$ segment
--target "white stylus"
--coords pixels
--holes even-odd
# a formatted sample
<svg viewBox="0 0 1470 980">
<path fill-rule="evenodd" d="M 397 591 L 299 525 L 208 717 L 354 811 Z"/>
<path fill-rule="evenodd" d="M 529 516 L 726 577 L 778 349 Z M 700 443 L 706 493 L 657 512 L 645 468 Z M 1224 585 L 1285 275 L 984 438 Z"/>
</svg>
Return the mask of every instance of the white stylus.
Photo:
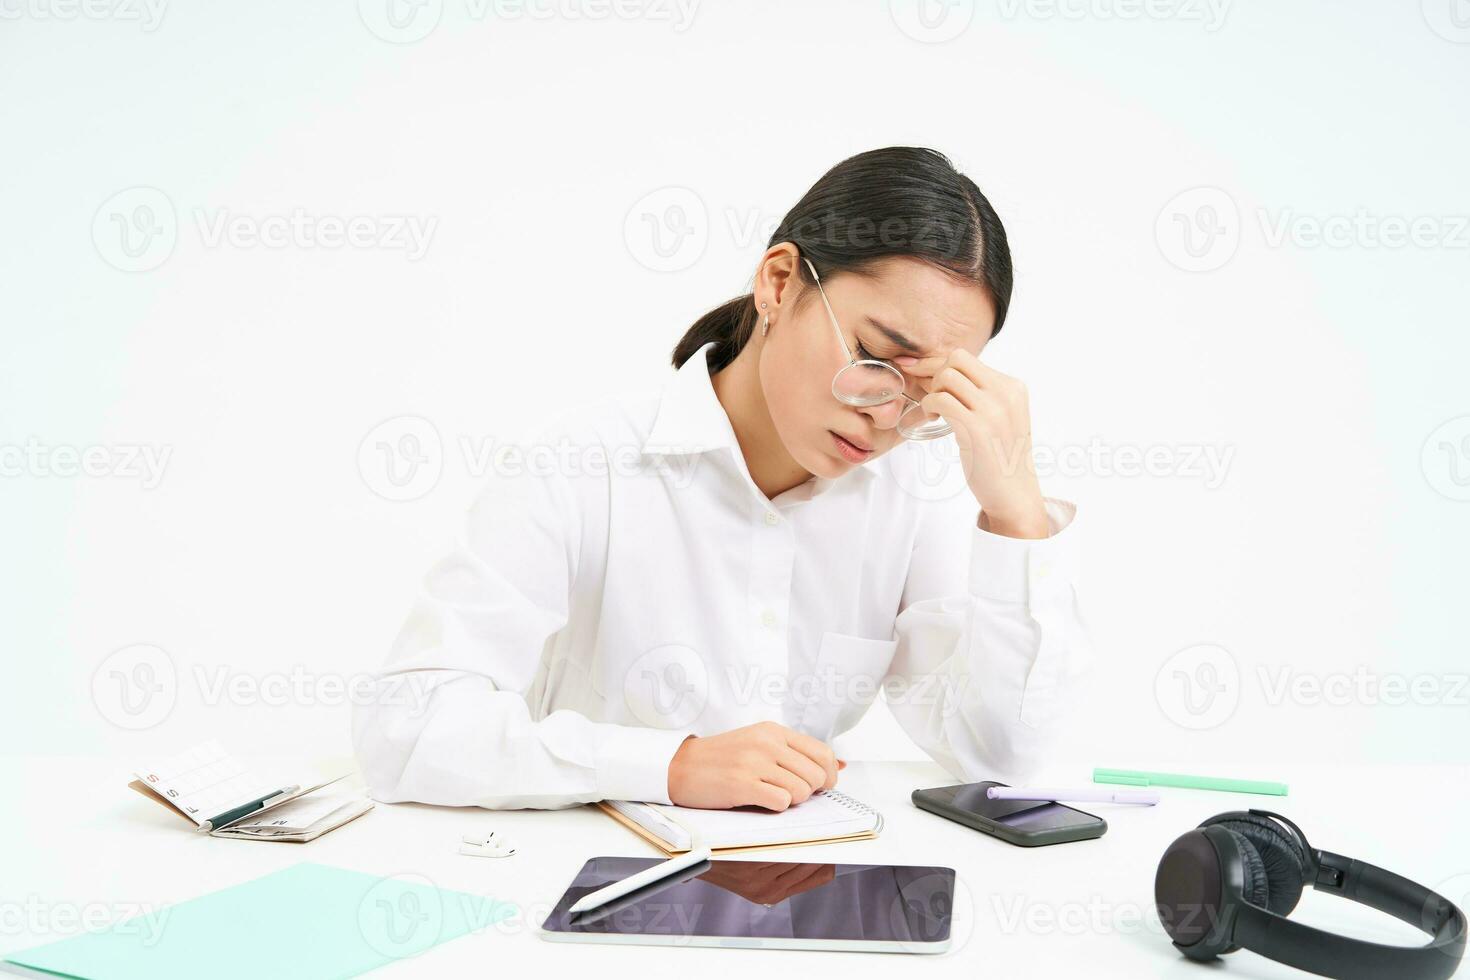
<svg viewBox="0 0 1470 980">
<path fill-rule="evenodd" d="M 1158 790 L 1146 789 L 1122 789 L 1089 787 L 1083 788 L 1024 788 L 995 786 L 987 788 L 987 798 L 1005 800 L 1072 802 L 1103 802 L 1154 805 L 1160 801 Z"/>
<path fill-rule="evenodd" d="M 585 896 L 570 907 L 567 913 L 574 914 L 602 906 L 640 888 L 678 873 L 711 858 L 710 849 L 701 847 L 652 866 L 617 882 L 612 883 Z"/>
</svg>

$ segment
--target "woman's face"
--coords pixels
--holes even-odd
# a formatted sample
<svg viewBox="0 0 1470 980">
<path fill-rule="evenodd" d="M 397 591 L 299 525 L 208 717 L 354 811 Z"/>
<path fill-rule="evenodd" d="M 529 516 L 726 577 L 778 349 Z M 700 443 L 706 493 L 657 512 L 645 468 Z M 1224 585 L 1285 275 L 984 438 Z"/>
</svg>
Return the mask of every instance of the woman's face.
<svg viewBox="0 0 1470 980">
<path fill-rule="evenodd" d="M 902 399 L 871 407 L 852 406 L 839 401 L 832 392 L 833 377 L 848 361 L 816 286 L 803 286 L 792 271 L 786 275 L 762 273 L 757 291 L 757 304 L 765 300 L 773 323 L 763 343 L 758 372 L 775 431 L 796 463 L 815 476 L 833 479 L 890 450 L 903 439 L 896 429 L 898 417 L 910 404 Z M 930 379 L 942 365 L 942 357 L 957 347 L 979 354 L 990 335 L 996 311 L 985 287 L 959 281 L 924 261 L 905 257 L 888 257 L 871 264 L 863 275 L 836 272 L 822 278 L 822 286 L 853 358 L 887 360 L 905 373 L 907 395 L 917 400 L 929 391 Z M 791 265 L 802 260 L 792 252 L 768 260 Z M 902 357 L 919 358 L 919 364 L 893 360 Z M 808 293 L 797 306 L 797 296 L 804 290 Z M 772 304 L 767 294 L 780 300 Z"/>
</svg>

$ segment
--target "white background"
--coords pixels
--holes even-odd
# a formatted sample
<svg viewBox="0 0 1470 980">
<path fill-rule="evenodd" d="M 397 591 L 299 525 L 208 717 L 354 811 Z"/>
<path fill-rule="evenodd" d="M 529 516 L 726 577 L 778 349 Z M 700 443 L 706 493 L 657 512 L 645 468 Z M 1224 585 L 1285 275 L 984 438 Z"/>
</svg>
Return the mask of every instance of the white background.
<svg viewBox="0 0 1470 980">
<path fill-rule="evenodd" d="M 1470 755 L 1465 596 L 1470 593 L 1469 184 L 1470 9 L 1463 1 L 1303 3 L 1075 0 L 1071 4 L 722 2 L 527 5 L 435 0 L 388 15 L 387 0 L 319 4 L 0 0 L 0 128 L 5 148 L 0 210 L 0 588 L 2 753 L 152 755 L 214 735 L 252 753 L 350 752 L 344 682 L 380 663 L 425 569 L 447 546 L 478 483 L 483 450 L 544 413 L 667 379 L 670 348 L 699 313 L 743 291 L 772 226 L 823 171 L 854 152 L 897 143 L 945 151 L 988 194 L 1009 229 L 1018 276 L 1011 317 L 986 359 L 1030 385 L 1046 492 L 1078 501 L 1087 557 L 1086 602 L 1099 653 L 1087 717 L 1056 761 L 1077 769 L 1155 761 L 1271 779 L 1274 759 L 1466 762 Z M 361 218 L 369 244 L 331 247 L 300 232 L 272 245 L 212 234 L 220 220 L 270 232 L 295 214 L 304 225 Z M 852 757 L 906 758 L 918 753 L 879 704 L 841 746 Z M 375 447 L 422 434 L 418 483 L 395 488 Z M 411 252 L 394 224 L 404 217 L 428 233 Z M 1141 454 L 1153 450 L 1155 473 L 1119 474 Z M 129 456 L 168 453 L 160 478 Z M 1417 220 L 1418 244 L 1383 245 Z M 121 680 L 161 687 L 145 704 Z M 73 474 L 72 451 L 106 475 Z"/>
</svg>

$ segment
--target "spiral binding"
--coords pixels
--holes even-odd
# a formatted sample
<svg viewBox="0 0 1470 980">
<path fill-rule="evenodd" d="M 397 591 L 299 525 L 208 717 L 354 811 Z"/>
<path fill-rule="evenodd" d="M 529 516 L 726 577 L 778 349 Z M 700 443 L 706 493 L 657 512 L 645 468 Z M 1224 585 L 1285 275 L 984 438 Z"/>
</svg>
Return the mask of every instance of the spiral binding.
<svg viewBox="0 0 1470 980">
<path fill-rule="evenodd" d="M 884 818 L 882 813 L 870 805 L 862 802 L 840 791 L 833 789 L 825 789 L 820 791 L 820 795 L 830 798 L 839 804 L 857 813 L 873 815 L 877 820 L 874 832 L 881 832 L 884 825 Z"/>
</svg>

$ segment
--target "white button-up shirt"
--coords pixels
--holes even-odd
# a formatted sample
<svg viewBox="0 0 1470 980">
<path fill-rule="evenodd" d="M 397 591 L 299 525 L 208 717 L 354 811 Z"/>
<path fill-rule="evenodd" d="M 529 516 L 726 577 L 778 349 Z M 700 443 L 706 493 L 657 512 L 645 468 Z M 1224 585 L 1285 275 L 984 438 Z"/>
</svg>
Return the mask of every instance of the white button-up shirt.
<svg viewBox="0 0 1470 980">
<path fill-rule="evenodd" d="M 1041 759 L 1067 683 L 1092 658 L 1074 588 L 1073 504 L 1046 498 L 1051 537 L 1033 540 L 1007 538 L 978 528 L 979 507 L 965 483 L 953 437 L 901 445 L 835 480 L 813 477 L 769 500 L 754 482 L 707 371 L 708 344 L 689 359 L 656 397 L 622 397 L 561 416 L 497 458 L 492 478 L 471 507 L 458 547 L 432 570 L 377 679 L 376 696 L 354 708 L 354 745 L 374 799 L 505 808 L 554 808 L 607 798 L 668 803 L 667 765 L 682 741 L 770 719 L 826 742 L 856 724 L 880 692 L 912 740 L 960 780 L 1019 777 Z"/>
</svg>

